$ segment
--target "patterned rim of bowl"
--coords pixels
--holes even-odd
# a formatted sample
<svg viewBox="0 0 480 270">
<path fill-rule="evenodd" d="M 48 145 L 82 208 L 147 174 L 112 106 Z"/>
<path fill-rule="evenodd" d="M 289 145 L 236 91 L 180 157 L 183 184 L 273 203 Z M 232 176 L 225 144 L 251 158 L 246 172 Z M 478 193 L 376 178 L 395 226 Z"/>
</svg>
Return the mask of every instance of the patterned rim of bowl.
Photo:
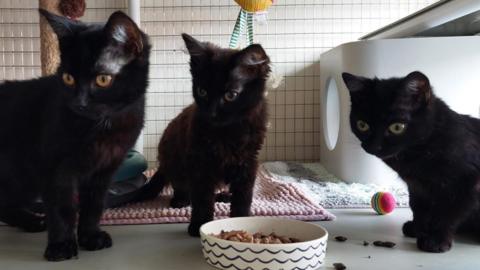
<svg viewBox="0 0 480 270">
<path fill-rule="evenodd" d="M 315 269 L 323 265 L 323 261 L 326 254 L 326 248 L 328 237 L 328 232 L 322 227 L 318 225 L 301 221 L 277 218 L 259 217 L 247 217 L 245 218 L 233 218 L 213 221 L 203 225 L 200 229 L 202 247 L 205 259 L 211 265 L 223 269 L 259 269 L 249 266 L 254 264 L 261 265 L 261 269 L 268 269 L 269 264 L 295 264 L 303 260 L 303 267 L 287 267 L 284 269 Z M 232 224 L 246 222 L 253 223 L 256 221 L 260 221 L 264 223 L 273 222 L 275 224 L 284 223 L 281 227 L 287 223 L 291 226 L 295 226 L 310 227 L 313 231 L 311 239 L 302 242 L 282 244 L 259 244 L 238 242 L 221 239 L 208 234 L 213 233 L 218 233 L 222 224 Z M 283 260 L 275 257 L 283 251 L 285 257 L 292 256 L 296 251 L 297 255 L 292 258 L 284 258 Z M 218 254 L 212 249 L 219 248 L 223 253 Z M 304 256 L 304 252 L 312 252 L 311 257 Z M 226 253 L 233 251 L 238 254 L 228 256 Z M 236 260 L 240 260 L 241 267 L 237 266 Z M 247 252 L 251 256 L 240 256 Z M 212 225 L 218 228 L 211 229 Z M 216 261 L 212 260 L 212 254 Z M 249 230 L 244 227 L 243 230 Z M 277 267 L 271 269 L 277 269 Z"/>
</svg>

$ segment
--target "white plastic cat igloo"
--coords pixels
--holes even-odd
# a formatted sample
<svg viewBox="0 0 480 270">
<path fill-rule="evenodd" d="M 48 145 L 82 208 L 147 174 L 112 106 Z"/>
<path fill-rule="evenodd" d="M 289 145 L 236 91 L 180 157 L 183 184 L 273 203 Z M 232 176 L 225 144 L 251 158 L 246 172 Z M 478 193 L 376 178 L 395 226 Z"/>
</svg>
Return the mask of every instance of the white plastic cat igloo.
<svg viewBox="0 0 480 270">
<path fill-rule="evenodd" d="M 426 37 L 365 40 L 341 45 L 323 54 L 320 61 L 321 85 L 321 112 L 322 116 L 321 161 L 325 168 L 338 177 L 348 182 L 371 183 L 383 185 L 401 181 L 397 174 L 387 166 L 379 159 L 365 152 L 361 147 L 359 141 L 351 131 L 349 122 L 350 106 L 350 96 L 341 77 L 341 72 L 347 72 L 361 76 L 385 78 L 406 76 L 410 72 L 418 70 L 427 75 L 434 89 L 435 94 L 441 98 L 455 111 L 475 117 L 479 117 L 480 111 L 480 36 L 457 36 L 455 37 Z"/>
</svg>

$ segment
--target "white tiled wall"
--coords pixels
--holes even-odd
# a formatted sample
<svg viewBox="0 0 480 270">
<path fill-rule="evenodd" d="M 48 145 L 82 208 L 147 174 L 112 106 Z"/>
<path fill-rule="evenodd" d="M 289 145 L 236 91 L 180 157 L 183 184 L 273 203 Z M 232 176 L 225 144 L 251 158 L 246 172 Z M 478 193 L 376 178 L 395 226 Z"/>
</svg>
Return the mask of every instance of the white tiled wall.
<svg viewBox="0 0 480 270">
<path fill-rule="evenodd" d="M 319 117 L 319 75 L 318 62 L 321 53 L 339 44 L 354 40 L 364 34 L 426 6 L 436 0 L 277 0 L 269 10 L 267 25 L 255 27 L 255 40 L 265 47 L 273 62 L 275 73 L 284 77 L 284 85 L 269 93 L 270 111 L 270 127 L 261 156 L 262 160 L 287 160 L 310 161 L 319 159 Z M 151 166 L 155 166 L 156 148 L 159 138 L 168 122 L 185 106 L 192 102 L 188 69 L 188 57 L 184 52 L 179 33 L 186 32 L 200 39 L 226 46 L 239 9 L 233 0 L 141 0 L 142 28 L 150 35 L 153 46 L 151 61 L 151 85 L 149 89 L 144 144 L 146 156 Z M 40 75 L 38 13 L 38 0 L 1 0 L 0 5 L 0 80 L 29 78 Z M 87 10 L 83 20 L 90 21 L 104 21 L 112 11 L 119 9 L 126 10 L 126 0 L 87 0 Z"/>
</svg>

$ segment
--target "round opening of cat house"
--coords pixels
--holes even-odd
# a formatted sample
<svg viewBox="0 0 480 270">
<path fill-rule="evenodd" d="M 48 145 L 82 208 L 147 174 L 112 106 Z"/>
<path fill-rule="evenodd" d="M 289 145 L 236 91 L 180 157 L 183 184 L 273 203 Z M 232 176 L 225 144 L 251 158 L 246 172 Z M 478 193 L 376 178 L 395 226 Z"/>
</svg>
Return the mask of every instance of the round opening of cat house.
<svg viewBox="0 0 480 270">
<path fill-rule="evenodd" d="M 324 111 L 322 112 L 323 118 L 323 126 L 324 132 L 323 132 L 326 145 L 329 150 L 333 150 L 337 143 L 339 133 L 340 121 L 340 106 L 339 95 L 337 85 L 335 81 L 332 77 L 329 77 L 326 82 L 326 89 L 322 98 L 323 105 Z"/>
</svg>

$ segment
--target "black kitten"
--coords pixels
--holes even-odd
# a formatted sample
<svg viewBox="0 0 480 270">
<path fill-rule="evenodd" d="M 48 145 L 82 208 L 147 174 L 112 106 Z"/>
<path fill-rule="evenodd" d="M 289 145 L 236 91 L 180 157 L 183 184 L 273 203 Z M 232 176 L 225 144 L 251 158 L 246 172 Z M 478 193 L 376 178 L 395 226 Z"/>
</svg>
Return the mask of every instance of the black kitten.
<svg viewBox="0 0 480 270">
<path fill-rule="evenodd" d="M 159 169 L 150 182 L 145 186 L 139 199 L 150 199 L 156 197 L 166 183 L 171 183 L 174 189 L 174 197 L 171 202 L 172 207 L 181 207 L 192 204 L 192 218 L 188 230 L 190 235 L 199 236 L 199 226 L 213 219 L 214 212 L 215 188 L 223 184 L 230 184 L 231 200 L 231 217 L 249 215 L 253 189 L 258 164 L 257 156 L 265 137 L 267 117 L 267 106 L 265 96 L 265 82 L 270 70 L 268 57 L 260 45 L 254 44 L 242 50 L 223 49 L 208 43 L 200 42 L 183 33 L 183 38 L 191 56 L 190 63 L 195 103 L 184 109 L 167 127 L 159 144 L 158 151 Z"/>
<path fill-rule="evenodd" d="M 46 229 L 43 220 L 31 211 L 30 206 L 39 196 L 44 200 L 48 234 L 48 245 L 44 255 L 46 259 L 56 261 L 70 258 L 77 255 L 77 242 L 74 231 L 77 218 L 77 205 L 74 201 L 74 191 L 79 194 L 78 244 L 88 250 L 102 249 L 113 245 L 110 236 L 98 227 L 103 208 L 104 197 L 112 175 L 122 161 L 126 152 L 133 146 L 143 125 L 144 113 L 144 98 L 147 85 L 149 45 L 146 35 L 142 33 L 132 20 L 122 12 L 114 12 L 105 25 L 87 25 L 39 10 L 47 19 L 59 38 L 61 63 L 55 75 L 30 80 L 6 82 L 0 85 L 0 121 L 2 125 L 0 132 L 0 220 L 28 231 L 39 231 Z"/>
<path fill-rule="evenodd" d="M 403 78 L 393 78 L 384 80 L 359 77 L 343 72 L 343 78 L 351 94 L 351 108 L 350 121 L 352 130 L 362 143 L 362 147 L 369 153 L 379 157 L 402 177 L 408 186 L 410 197 L 410 205 L 413 212 L 413 220 L 404 224 L 403 231 L 405 235 L 417 238 L 417 245 L 422 250 L 432 252 L 445 252 L 451 248 L 454 233 L 459 227 L 472 229 L 480 238 L 480 120 L 454 112 L 440 99 L 433 94 L 428 78 L 420 72 L 414 72 Z"/>
</svg>

